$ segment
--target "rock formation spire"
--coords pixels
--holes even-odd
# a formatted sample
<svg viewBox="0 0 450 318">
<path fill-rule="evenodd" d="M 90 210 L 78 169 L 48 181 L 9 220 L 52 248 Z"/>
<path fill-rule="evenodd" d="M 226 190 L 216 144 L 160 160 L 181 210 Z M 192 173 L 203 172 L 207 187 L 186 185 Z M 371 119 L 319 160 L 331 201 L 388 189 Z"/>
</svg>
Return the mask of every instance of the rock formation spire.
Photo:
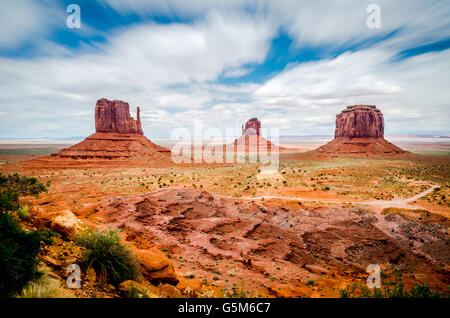
<svg viewBox="0 0 450 318">
<path fill-rule="evenodd" d="M 245 135 L 255 135 L 260 136 L 261 124 L 261 122 L 256 118 L 250 118 L 245 124 L 245 126 L 242 126 L 242 134 Z"/>
<path fill-rule="evenodd" d="M 118 100 L 112 100 L 112 101 L 102 98 L 97 101 L 95 109 L 95 122 L 96 132 L 102 132 L 106 133 L 110 132 L 114 133 L 131 134 L 136 134 L 143 135 L 140 118 L 140 111 L 138 106 L 137 111 L 137 120 L 130 116 L 129 107 L 128 103 Z"/>
</svg>

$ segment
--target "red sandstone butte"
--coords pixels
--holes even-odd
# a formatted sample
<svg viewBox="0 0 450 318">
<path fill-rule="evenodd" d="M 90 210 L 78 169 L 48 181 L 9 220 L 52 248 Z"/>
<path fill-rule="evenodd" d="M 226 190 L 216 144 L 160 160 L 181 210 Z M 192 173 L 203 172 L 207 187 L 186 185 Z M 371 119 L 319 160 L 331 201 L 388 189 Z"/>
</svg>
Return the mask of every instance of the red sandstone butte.
<svg viewBox="0 0 450 318">
<path fill-rule="evenodd" d="M 104 159 L 137 160 L 170 160 L 170 150 L 155 144 L 143 135 L 143 132 L 140 119 L 140 110 L 137 106 L 137 120 L 130 116 L 129 107 L 128 103 L 118 100 L 109 100 L 102 98 L 97 101 L 95 109 L 95 124 L 96 132 L 88 137 L 83 141 L 71 147 L 63 149 L 58 153 L 51 155 L 58 158 L 83 159 Z"/>
<path fill-rule="evenodd" d="M 288 150 L 272 143 L 268 140 L 261 136 L 261 122 L 256 118 L 250 118 L 242 127 L 242 135 L 234 141 L 233 150 L 235 152 L 280 152 Z"/>
<path fill-rule="evenodd" d="M 242 127 L 242 135 L 255 135 L 260 136 L 261 124 L 261 122 L 256 118 L 251 118 Z"/>
<path fill-rule="evenodd" d="M 97 100 L 95 111 L 95 124 L 96 132 L 100 132 L 109 133 L 107 132 L 121 133 L 136 134 L 143 135 L 140 118 L 140 108 L 137 106 L 137 120 L 130 116 L 129 107 L 128 103 L 118 100 L 110 101 L 104 98 Z"/>
<path fill-rule="evenodd" d="M 361 138 L 365 137 L 370 138 L 384 138 L 384 120 L 383 115 L 380 110 L 373 105 L 357 105 L 355 106 L 349 106 L 344 110 L 340 114 L 336 115 L 336 119 L 335 138 L 343 137 L 354 138 Z"/>
<path fill-rule="evenodd" d="M 384 120 L 383 115 L 380 110 L 373 105 L 356 105 L 348 107 L 336 116 L 335 139 L 313 151 L 319 156 L 372 156 L 379 157 L 385 156 L 392 157 L 408 153 L 384 139 Z"/>
</svg>

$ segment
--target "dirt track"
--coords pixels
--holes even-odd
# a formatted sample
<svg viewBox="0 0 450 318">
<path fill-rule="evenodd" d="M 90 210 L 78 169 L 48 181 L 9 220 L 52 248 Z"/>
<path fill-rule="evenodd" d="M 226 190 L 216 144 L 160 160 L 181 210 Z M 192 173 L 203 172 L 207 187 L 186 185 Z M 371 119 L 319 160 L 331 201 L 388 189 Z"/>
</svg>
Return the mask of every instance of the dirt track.
<svg viewBox="0 0 450 318">
<path fill-rule="evenodd" d="M 430 188 L 418 194 L 406 199 L 386 200 L 355 201 L 330 200 L 322 199 L 314 199 L 303 197 L 277 196 L 273 196 L 269 195 L 253 197 L 245 196 L 239 197 L 235 197 L 227 195 L 222 195 L 209 192 L 216 197 L 237 200 L 245 200 L 249 201 L 273 199 L 287 200 L 305 202 L 331 203 L 334 204 L 351 204 L 368 205 L 378 207 L 378 208 L 395 207 L 411 209 L 420 209 L 420 207 L 408 204 L 409 202 L 413 202 L 430 193 L 435 189 L 440 187 L 440 185 L 434 184 L 421 184 L 424 185 L 430 185 Z M 159 189 L 140 195 L 140 197 L 169 190 L 180 190 L 185 188 L 177 187 L 166 187 Z M 134 197 L 136 196 L 128 196 L 126 197 L 115 197 L 124 199 Z"/>
</svg>

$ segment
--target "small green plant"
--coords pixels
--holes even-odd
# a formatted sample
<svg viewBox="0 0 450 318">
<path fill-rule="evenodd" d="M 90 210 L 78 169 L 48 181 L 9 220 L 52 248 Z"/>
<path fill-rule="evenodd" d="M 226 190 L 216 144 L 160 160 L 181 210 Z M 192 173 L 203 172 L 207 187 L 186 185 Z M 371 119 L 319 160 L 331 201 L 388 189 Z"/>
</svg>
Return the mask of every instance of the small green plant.
<svg viewBox="0 0 450 318">
<path fill-rule="evenodd" d="M 14 296 L 17 298 L 66 298 L 71 297 L 69 293 L 61 287 L 61 283 L 56 279 L 52 278 L 47 274 L 48 270 L 46 267 L 42 269 L 43 274 L 42 276 L 29 282 L 19 293 Z"/>
<path fill-rule="evenodd" d="M 351 286 L 339 290 L 341 298 L 438 298 L 449 297 L 449 295 L 444 292 L 440 293 L 431 289 L 426 283 L 422 284 L 416 283 L 416 285 L 410 288 L 410 290 L 405 289 L 403 283 L 401 271 L 396 270 L 394 275 L 395 275 L 394 281 L 387 283 L 385 287 L 381 289 L 376 288 L 370 289 L 362 284 L 355 283 Z"/>
<path fill-rule="evenodd" d="M 151 298 L 149 293 L 148 290 L 142 287 L 142 288 L 138 286 L 134 285 L 132 285 L 128 292 L 127 298 Z"/>
<path fill-rule="evenodd" d="M 121 244 L 117 231 L 109 230 L 103 232 L 88 230 L 80 235 L 76 240 L 77 244 L 86 248 L 82 260 L 82 265 L 87 268 L 92 267 L 98 273 L 104 283 L 111 283 L 116 285 L 126 280 L 138 280 L 141 274 L 137 260 L 131 252 L 125 245 Z"/>
<path fill-rule="evenodd" d="M 21 208 L 19 208 L 16 212 L 17 216 L 22 220 L 27 220 L 28 218 L 28 209 L 25 207 Z"/>
</svg>

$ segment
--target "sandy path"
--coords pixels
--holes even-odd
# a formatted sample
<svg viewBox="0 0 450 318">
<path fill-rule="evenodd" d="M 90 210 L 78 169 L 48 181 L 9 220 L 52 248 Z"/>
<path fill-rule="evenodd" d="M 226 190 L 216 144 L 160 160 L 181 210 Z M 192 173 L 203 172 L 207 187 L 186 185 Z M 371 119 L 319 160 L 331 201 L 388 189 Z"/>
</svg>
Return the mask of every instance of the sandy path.
<svg viewBox="0 0 450 318">
<path fill-rule="evenodd" d="M 415 201 L 431 192 L 435 189 L 440 187 L 440 185 L 434 184 L 422 184 L 425 185 L 431 186 L 430 188 L 418 194 L 406 199 L 386 200 L 355 201 L 329 200 L 321 200 L 302 197 L 278 196 L 273 196 L 269 195 L 253 197 L 244 196 L 240 197 L 233 197 L 233 196 L 210 193 L 216 197 L 221 198 L 237 200 L 244 200 L 248 201 L 265 199 L 276 199 L 297 201 L 312 202 L 326 203 L 343 204 L 351 204 L 368 205 L 373 206 L 379 208 L 396 207 L 401 208 L 416 209 L 420 209 L 420 207 L 408 204 L 411 202 Z M 124 199 L 136 197 L 141 197 L 156 193 L 170 190 L 175 189 L 185 189 L 178 187 L 167 187 L 159 189 L 137 196 L 133 196 L 115 197 Z"/>
</svg>

